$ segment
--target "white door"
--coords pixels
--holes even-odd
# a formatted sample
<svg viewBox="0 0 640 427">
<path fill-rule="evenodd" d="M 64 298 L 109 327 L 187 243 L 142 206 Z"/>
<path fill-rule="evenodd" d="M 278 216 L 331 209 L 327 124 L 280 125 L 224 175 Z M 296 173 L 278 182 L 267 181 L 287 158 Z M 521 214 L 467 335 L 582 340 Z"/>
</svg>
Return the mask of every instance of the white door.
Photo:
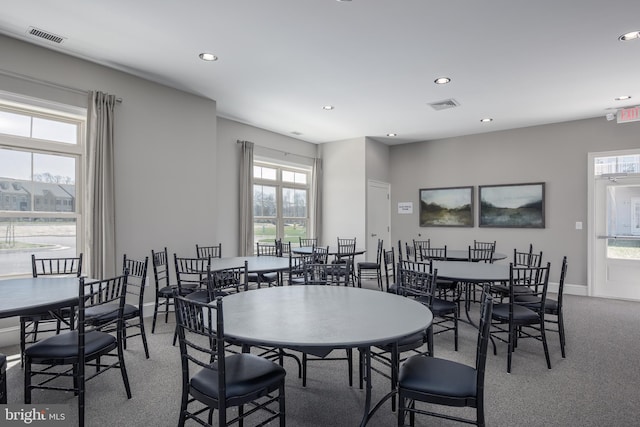
<svg viewBox="0 0 640 427">
<path fill-rule="evenodd" d="M 390 235 L 390 184 L 376 181 L 369 180 L 367 192 L 367 226 L 366 259 L 369 261 L 375 261 L 376 257 L 378 239 L 383 239 L 385 248 L 391 248 Z"/>
<path fill-rule="evenodd" d="M 594 296 L 640 300 L 640 176 L 636 175 L 618 176 L 614 175 L 607 177 L 606 175 L 596 179 L 594 187 L 593 202 L 595 236 L 593 252 L 594 274 L 592 287 Z"/>
</svg>

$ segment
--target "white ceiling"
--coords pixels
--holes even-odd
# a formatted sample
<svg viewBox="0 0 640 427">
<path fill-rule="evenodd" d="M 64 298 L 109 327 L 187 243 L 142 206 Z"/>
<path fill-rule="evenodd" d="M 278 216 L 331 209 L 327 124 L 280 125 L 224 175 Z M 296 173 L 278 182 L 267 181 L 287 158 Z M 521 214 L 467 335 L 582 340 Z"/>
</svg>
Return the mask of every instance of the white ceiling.
<svg viewBox="0 0 640 427">
<path fill-rule="evenodd" d="M 603 117 L 612 109 L 640 104 L 640 39 L 621 43 L 617 36 L 640 29 L 640 0 L 632 0 L 372 0 L 91 0 L 42 1 L 38 0 L 1 0 L 0 33 L 216 100 L 218 115 L 314 143 L 368 136 L 389 144 L 395 144 L 595 117 Z M 30 26 L 64 37 L 60 45 L 27 35 Z M 427 104 L 454 98 L 459 107 L 437 111 Z M 220 58 L 215 62 L 202 62 L 197 54 L 210 51 Z M 448 85 L 436 85 L 433 80 L 444 75 L 453 79 Z M 614 101 L 620 95 L 632 95 L 629 101 Z M 490 123 L 479 122 L 486 116 L 495 119 Z M 331 112 L 322 109 L 323 105 L 336 106 Z M 389 133 L 399 134 L 394 138 L 385 137 Z"/>
</svg>

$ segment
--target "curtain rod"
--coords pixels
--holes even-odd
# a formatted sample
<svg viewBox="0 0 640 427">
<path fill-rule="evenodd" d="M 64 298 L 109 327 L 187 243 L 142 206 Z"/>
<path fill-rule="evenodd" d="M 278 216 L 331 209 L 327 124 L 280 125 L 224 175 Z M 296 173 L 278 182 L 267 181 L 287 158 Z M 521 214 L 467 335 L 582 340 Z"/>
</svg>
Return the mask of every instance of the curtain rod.
<svg viewBox="0 0 640 427">
<path fill-rule="evenodd" d="M 262 148 L 282 153 L 286 156 L 289 155 L 315 160 L 318 157 L 314 157 L 303 155 L 293 153 L 282 150 L 272 148 L 257 144 L 254 143 L 254 145 Z M 237 144 L 240 144 L 244 142 L 243 140 L 236 140 Z"/>
<path fill-rule="evenodd" d="M 12 77 L 31 82 L 55 88 L 73 92 L 81 94 L 88 95 L 89 91 L 81 89 L 63 85 L 49 81 L 32 77 L 27 75 L 22 74 L 9 71 L 8 70 L 0 69 L 0 74 L 10 77 Z M 122 103 L 122 98 L 116 98 L 116 102 Z"/>
</svg>

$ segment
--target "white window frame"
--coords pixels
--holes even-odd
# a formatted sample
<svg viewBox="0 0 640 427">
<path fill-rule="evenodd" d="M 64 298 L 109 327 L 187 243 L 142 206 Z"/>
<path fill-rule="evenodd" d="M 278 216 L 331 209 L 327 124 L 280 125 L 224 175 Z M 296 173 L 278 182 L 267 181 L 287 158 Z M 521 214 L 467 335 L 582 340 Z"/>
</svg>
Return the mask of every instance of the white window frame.
<svg viewBox="0 0 640 427">
<path fill-rule="evenodd" d="M 75 158 L 75 212 L 18 211 L 0 210 L 0 216 L 8 218 L 67 218 L 75 220 L 76 228 L 76 253 L 84 252 L 85 244 L 83 211 L 84 213 L 84 179 L 86 168 L 85 163 L 86 109 L 34 99 L 32 103 L 25 97 L 8 95 L 0 92 L 0 111 L 19 114 L 39 118 L 75 124 L 77 128 L 77 143 L 73 144 L 30 137 L 17 136 L 0 133 L 0 148 L 47 155 L 58 155 Z M 15 99 L 26 99 L 22 102 L 16 102 Z"/>
</svg>

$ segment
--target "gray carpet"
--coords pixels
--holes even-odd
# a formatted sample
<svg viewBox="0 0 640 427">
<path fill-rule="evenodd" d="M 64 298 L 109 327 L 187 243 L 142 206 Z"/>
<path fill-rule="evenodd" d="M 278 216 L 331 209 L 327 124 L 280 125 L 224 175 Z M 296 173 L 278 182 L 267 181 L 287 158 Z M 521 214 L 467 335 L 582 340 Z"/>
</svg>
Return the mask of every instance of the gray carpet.
<svg viewBox="0 0 640 427">
<path fill-rule="evenodd" d="M 486 388 L 486 420 L 488 426 L 637 426 L 640 419 L 640 369 L 637 362 L 640 351 L 640 303 L 565 295 L 567 341 L 567 359 L 561 359 L 557 333 L 549 336 L 552 370 L 546 368 L 541 342 L 521 339 L 514 355 L 511 375 L 506 373 L 506 345 L 498 343 L 498 355 L 488 354 Z M 145 359 L 140 339 L 130 340 L 125 359 L 134 397 L 127 400 L 121 378 L 116 370 L 88 382 L 86 426 L 173 426 L 177 424 L 181 384 L 178 347 L 171 346 L 174 325 L 171 320 L 169 324 L 160 323 L 154 335 L 149 334 L 151 359 Z M 287 377 L 286 399 L 287 409 L 287 425 L 297 427 L 357 426 L 362 415 L 364 392 L 357 387 L 357 371 L 354 377 L 354 387 L 348 387 L 346 361 L 316 362 L 310 365 L 307 388 L 302 388 L 295 363 L 286 359 Z M 476 330 L 466 324 L 460 324 L 460 351 L 454 352 L 452 334 L 437 335 L 435 341 L 436 356 L 472 364 L 475 356 Z M 76 425 L 76 399 L 69 393 L 35 391 L 33 403 L 68 403 L 72 424 Z M 8 370 L 9 403 L 22 403 L 23 372 L 18 363 Z M 388 401 L 370 421 L 369 426 L 395 426 L 396 419 Z M 389 390 L 389 381 L 375 374 L 373 396 L 375 402 Z M 434 418 L 418 417 L 416 426 L 445 426 L 458 424 Z M 7 354 L 15 354 L 16 347 L 0 349 Z M 468 415 L 474 413 L 463 409 L 454 412 Z"/>
</svg>

